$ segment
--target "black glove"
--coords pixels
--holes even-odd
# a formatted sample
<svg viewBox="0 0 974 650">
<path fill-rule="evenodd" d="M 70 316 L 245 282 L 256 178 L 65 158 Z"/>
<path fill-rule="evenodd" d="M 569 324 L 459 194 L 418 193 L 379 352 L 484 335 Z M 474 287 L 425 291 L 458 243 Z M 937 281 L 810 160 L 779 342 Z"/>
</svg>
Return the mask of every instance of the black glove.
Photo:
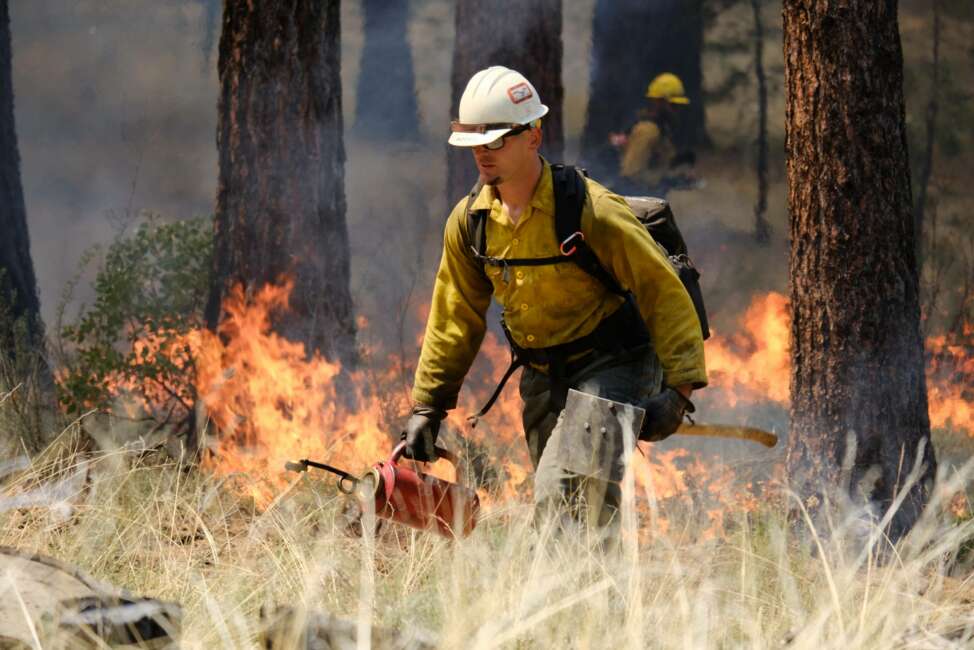
<svg viewBox="0 0 974 650">
<path fill-rule="evenodd" d="M 411 415 L 406 424 L 405 430 L 402 434 L 401 439 L 406 441 L 406 446 L 403 453 L 404 457 L 423 462 L 430 462 L 436 460 L 435 444 L 442 419 L 447 415 L 445 411 L 424 405 L 415 405 Z"/>
<path fill-rule="evenodd" d="M 639 405 L 646 413 L 639 439 L 654 442 L 663 440 L 676 432 L 683 420 L 685 414 L 694 412 L 695 408 L 692 402 L 678 391 L 667 386 L 658 394 L 643 400 Z"/>
</svg>

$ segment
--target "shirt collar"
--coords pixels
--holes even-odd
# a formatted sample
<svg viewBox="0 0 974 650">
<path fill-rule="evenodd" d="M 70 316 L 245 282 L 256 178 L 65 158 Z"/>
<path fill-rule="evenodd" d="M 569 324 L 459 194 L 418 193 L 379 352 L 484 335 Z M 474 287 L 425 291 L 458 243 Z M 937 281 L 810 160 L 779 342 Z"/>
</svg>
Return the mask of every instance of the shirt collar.
<svg viewBox="0 0 974 650">
<path fill-rule="evenodd" d="M 542 173 L 529 205 L 534 209 L 540 210 L 550 215 L 554 215 L 553 181 L 550 164 L 541 156 L 543 166 Z M 490 210 L 496 198 L 496 192 L 493 187 L 485 185 L 481 190 L 471 206 L 471 210 Z"/>
</svg>

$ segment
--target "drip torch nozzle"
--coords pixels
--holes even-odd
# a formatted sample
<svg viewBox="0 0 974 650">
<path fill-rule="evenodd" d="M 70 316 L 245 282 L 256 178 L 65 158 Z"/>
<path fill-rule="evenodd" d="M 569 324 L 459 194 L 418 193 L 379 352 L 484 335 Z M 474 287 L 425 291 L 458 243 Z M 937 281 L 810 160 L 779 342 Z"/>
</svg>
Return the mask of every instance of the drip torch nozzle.
<svg viewBox="0 0 974 650">
<path fill-rule="evenodd" d="M 338 489 L 345 494 L 351 494 L 355 487 L 360 480 L 346 471 L 327 464 L 307 459 L 302 459 L 298 461 L 288 461 L 284 464 L 286 470 L 300 473 L 307 472 L 309 467 L 320 469 L 333 473 L 340 477 L 338 484 Z"/>
<path fill-rule="evenodd" d="M 307 472 L 308 466 L 305 461 L 287 461 L 284 466 L 286 471 L 298 472 L 299 473 Z"/>
</svg>

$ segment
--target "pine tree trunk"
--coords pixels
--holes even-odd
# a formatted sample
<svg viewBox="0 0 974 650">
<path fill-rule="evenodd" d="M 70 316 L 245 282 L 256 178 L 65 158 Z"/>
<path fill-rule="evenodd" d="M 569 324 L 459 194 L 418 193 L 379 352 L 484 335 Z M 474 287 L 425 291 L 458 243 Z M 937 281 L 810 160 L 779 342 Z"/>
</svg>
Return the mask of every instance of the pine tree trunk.
<svg viewBox="0 0 974 650">
<path fill-rule="evenodd" d="M 42 359 L 44 328 L 41 319 L 36 280 L 31 256 L 25 205 L 20 172 L 20 161 L 15 127 L 12 73 L 12 58 L 9 7 L 7 0 L 0 0 L 0 352 L 16 357 L 19 352 L 39 352 Z"/>
<path fill-rule="evenodd" d="M 498 0 L 488 3 L 471 0 L 458 0 L 455 9 L 456 31 L 451 80 L 452 88 L 451 119 L 457 118 L 460 98 L 469 79 L 479 70 L 495 65 L 505 66 L 521 73 L 535 86 L 543 103 L 551 110 L 543 121 L 543 139 L 541 152 L 550 162 L 562 162 L 564 135 L 562 110 L 564 91 L 562 80 L 562 0 Z M 471 189 L 478 176 L 469 151 L 448 145 L 448 205 L 452 205 Z"/>
<path fill-rule="evenodd" d="M 343 124 L 341 105 L 339 0 L 226 0 L 218 62 L 221 87 L 218 124 L 219 176 L 215 225 L 214 278 L 207 309 L 208 325 L 215 328 L 220 318 L 222 300 L 230 286 L 241 282 L 248 292 L 290 276 L 294 282 L 289 311 L 274 324 L 277 331 L 291 340 L 304 342 L 309 353 L 316 349 L 331 359 L 355 361 L 355 331 L 349 284 L 349 244 L 345 217 Z"/>
<path fill-rule="evenodd" d="M 645 103 L 644 96 L 649 82 L 659 73 L 672 72 L 681 78 L 690 102 L 673 139 L 680 148 L 692 148 L 707 143 L 702 86 L 701 56 L 704 28 L 703 0 L 597 0 L 593 17 L 590 91 L 586 122 L 582 137 L 582 157 L 596 177 L 615 174 L 617 165 L 616 151 L 608 144 L 608 133 L 626 131 L 635 121 L 637 112 Z"/>
<path fill-rule="evenodd" d="M 927 409 L 910 184 L 904 113 L 902 57 L 895 0 L 784 0 L 784 44 L 787 97 L 786 140 L 791 242 L 793 368 L 791 391 L 791 427 L 787 463 L 792 484 L 810 495 L 826 481 L 834 485 L 851 435 L 855 441 L 852 487 L 873 467 L 880 471 L 871 502 L 880 508 L 889 505 L 916 461 L 918 444 L 925 443 L 923 478 L 932 478 L 935 468 Z M 891 534 L 896 539 L 914 524 L 926 497 L 922 484 L 911 492 L 892 524 Z"/>
<path fill-rule="evenodd" d="M 409 14 L 408 0 L 363 0 L 362 5 L 364 16 L 364 43 L 357 89 L 355 133 L 362 137 L 384 143 L 401 142 L 413 142 L 419 139 L 419 123 L 411 49 L 407 39 L 407 25 Z"/>
</svg>

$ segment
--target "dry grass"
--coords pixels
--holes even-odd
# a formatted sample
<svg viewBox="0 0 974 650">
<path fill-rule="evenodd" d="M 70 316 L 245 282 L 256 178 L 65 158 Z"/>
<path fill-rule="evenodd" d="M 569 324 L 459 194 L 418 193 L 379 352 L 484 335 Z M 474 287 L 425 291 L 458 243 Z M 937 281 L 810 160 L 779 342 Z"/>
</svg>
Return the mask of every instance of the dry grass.
<svg viewBox="0 0 974 650">
<path fill-rule="evenodd" d="M 184 606 L 183 646 L 189 648 L 254 648 L 261 607 L 287 604 L 321 610 L 364 623 L 430 632 L 443 647 L 750 647 L 838 648 L 861 647 L 968 647 L 974 638 L 971 580 L 948 575 L 974 530 L 974 524 L 942 516 L 947 506 L 936 499 L 927 518 L 890 553 L 880 529 L 852 509 L 812 530 L 786 521 L 779 505 L 768 504 L 756 513 L 731 513 L 726 536 L 703 540 L 697 512 L 665 508 L 643 493 L 625 511 L 622 547 L 609 554 L 593 551 L 582 535 L 557 536 L 550 525 L 532 526 L 529 507 L 515 503 L 492 509 L 471 537 L 460 544 L 404 529 L 389 528 L 375 540 L 350 536 L 337 516 L 342 502 L 330 483 L 302 476 L 267 509 L 258 512 L 244 495 L 243 477 L 218 478 L 125 451 L 84 455 L 71 447 L 76 425 L 28 467 L 7 475 L 0 497 L 9 507 L 12 498 L 47 491 L 35 504 L 5 509 L 0 516 L 0 544 L 46 553 L 143 595 L 178 601 Z M 966 488 L 967 472 L 943 478 L 937 495 L 949 495 Z M 653 518 L 667 517 L 669 533 L 651 535 Z"/>
</svg>

